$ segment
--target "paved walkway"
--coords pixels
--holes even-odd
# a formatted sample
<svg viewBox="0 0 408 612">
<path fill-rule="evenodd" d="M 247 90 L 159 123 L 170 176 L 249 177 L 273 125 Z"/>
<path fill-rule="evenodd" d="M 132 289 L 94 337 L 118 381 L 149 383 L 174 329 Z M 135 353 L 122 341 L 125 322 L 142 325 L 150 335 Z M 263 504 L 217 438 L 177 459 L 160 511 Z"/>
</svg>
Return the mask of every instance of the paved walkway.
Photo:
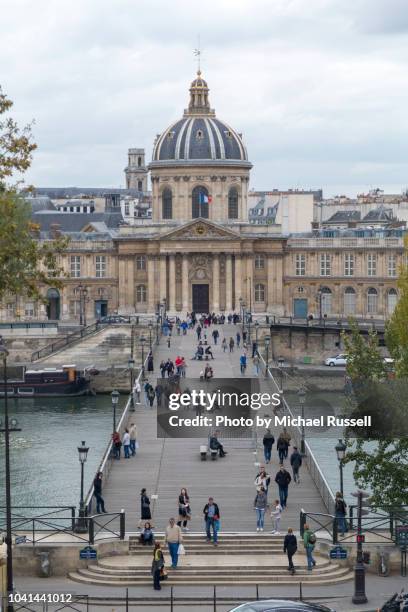
<svg viewBox="0 0 408 612">
<path fill-rule="evenodd" d="M 145 486 L 149 495 L 158 495 L 152 502 L 153 518 L 157 529 L 163 531 L 170 516 L 178 516 L 178 497 L 181 487 L 187 487 L 190 497 L 192 509 L 191 531 L 196 532 L 203 530 L 202 511 L 209 496 L 213 496 L 220 507 L 221 517 L 221 531 L 236 532 L 254 532 L 257 527 L 253 507 L 255 492 L 254 479 L 258 471 L 257 462 L 263 464 L 262 429 L 258 433 L 258 447 L 256 451 L 250 440 L 226 440 L 224 444 L 229 453 L 224 459 L 202 462 L 199 453 L 199 446 L 206 439 L 157 439 L 156 409 L 151 409 L 142 404 L 137 406 L 133 421 L 137 424 L 140 447 L 135 458 L 114 463 L 107 483 L 103 492 L 107 509 L 112 512 L 124 508 L 126 512 L 127 531 L 135 531 L 140 520 L 140 489 Z M 291 526 L 299 530 L 299 513 L 301 506 L 312 512 L 326 512 L 319 494 L 306 468 L 302 466 L 301 485 L 290 484 L 288 506 L 282 517 L 281 532 Z M 191 360 L 197 343 L 195 331 L 190 330 L 186 336 L 172 336 L 171 349 L 167 348 L 166 337 L 161 338 L 160 345 L 154 348 L 155 375 L 161 360 L 183 355 L 187 363 L 187 378 L 198 378 L 204 363 Z M 240 351 L 236 350 L 232 353 L 222 351 L 221 344 L 223 337 L 234 337 L 240 327 L 232 325 L 219 325 L 220 336 L 217 347 L 212 344 L 215 360 L 210 362 L 214 369 L 215 378 L 240 377 L 239 364 Z M 277 495 L 277 486 L 273 481 L 278 468 L 278 460 L 275 442 L 271 463 L 267 468 L 272 477 L 268 500 L 273 501 Z M 247 377 L 253 373 L 252 361 L 248 359 Z M 268 512 L 265 529 L 271 530 L 271 519 Z M 259 381 L 262 389 L 269 383 L 261 377 Z M 280 431 L 272 430 L 276 440 Z M 151 378 L 152 385 L 157 381 Z M 213 328 L 208 333 L 209 339 Z"/>
</svg>

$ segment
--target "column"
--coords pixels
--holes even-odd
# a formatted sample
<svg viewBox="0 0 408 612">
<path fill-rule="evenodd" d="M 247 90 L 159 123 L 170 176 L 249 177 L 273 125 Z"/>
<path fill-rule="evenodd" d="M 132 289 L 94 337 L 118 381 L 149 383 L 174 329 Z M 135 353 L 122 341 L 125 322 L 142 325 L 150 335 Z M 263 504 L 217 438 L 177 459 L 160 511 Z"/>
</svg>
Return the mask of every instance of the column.
<svg viewBox="0 0 408 612">
<path fill-rule="evenodd" d="M 189 305 L 189 280 L 188 275 L 189 269 L 188 254 L 183 254 L 182 261 L 182 306 L 183 314 L 190 310 Z"/>
<path fill-rule="evenodd" d="M 282 292 L 283 286 L 283 261 L 281 257 L 276 257 L 276 265 L 275 269 L 276 273 L 276 302 L 279 306 L 283 306 L 283 290 Z"/>
<path fill-rule="evenodd" d="M 173 254 L 169 256 L 169 310 L 173 313 L 176 309 L 176 278 L 175 259 L 175 255 Z"/>
<path fill-rule="evenodd" d="M 238 311 L 239 309 L 239 298 L 242 298 L 242 272 L 241 259 L 241 255 L 236 255 L 235 258 L 235 310 Z"/>
<path fill-rule="evenodd" d="M 267 311 L 269 312 L 271 311 L 275 301 L 275 285 L 276 279 L 275 281 L 274 266 L 274 257 L 268 257 L 267 262 Z"/>
<path fill-rule="evenodd" d="M 147 261 L 148 271 L 147 269 L 148 275 L 148 285 L 147 289 L 148 297 L 148 313 L 155 313 L 155 256 L 149 256 Z"/>
<path fill-rule="evenodd" d="M 167 279 L 166 260 L 166 256 L 164 255 L 160 255 L 160 288 L 159 301 L 161 304 L 164 298 L 168 299 L 167 298 Z"/>
<path fill-rule="evenodd" d="M 247 255 L 246 268 L 246 308 L 254 311 L 254 283 L 253 264 L 253 260 L 252 255 Z"/>
<path fill-rule="evenodd" d="M 227 254 L 226 257 L 226 311 L 228 312 L 232 311 L 232 260 L 231 255 Z"/>
<path fill-rule="evenodd" d="M 216 253 L 214 256 L 213 254 L 212 277 L 212 304 L 210 309 L 216 313 L 220 310 L 220 292 L 219 269 L 219 257 Z"/>
</svg>

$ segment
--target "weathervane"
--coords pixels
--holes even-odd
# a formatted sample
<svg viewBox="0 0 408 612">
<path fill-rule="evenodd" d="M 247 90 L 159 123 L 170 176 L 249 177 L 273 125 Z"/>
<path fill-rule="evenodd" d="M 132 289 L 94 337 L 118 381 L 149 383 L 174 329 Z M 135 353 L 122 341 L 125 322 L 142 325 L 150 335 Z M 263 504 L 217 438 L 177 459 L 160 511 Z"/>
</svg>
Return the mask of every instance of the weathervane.
<svg viewBox="0 0 408 612">
<path fill-rule="evenodd" d="M 202 52 L 200 42 L 200 36 L 198 36 L 198 45 L 196 49 L 194 49 L 194 54 L 196 57 L 197 58 L 198 72 L 201 72 L 201 58 Z"/>
</svg>

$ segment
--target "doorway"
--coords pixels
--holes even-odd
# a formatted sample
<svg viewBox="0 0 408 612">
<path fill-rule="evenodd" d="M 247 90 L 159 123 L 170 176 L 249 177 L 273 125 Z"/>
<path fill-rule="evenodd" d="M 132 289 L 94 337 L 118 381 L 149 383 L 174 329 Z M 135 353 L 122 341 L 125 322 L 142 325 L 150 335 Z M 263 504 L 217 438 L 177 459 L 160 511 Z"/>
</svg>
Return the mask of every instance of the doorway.
<svg viewBox="0 0 408 612">
<path fill-rule="evenodd" d="M 197 313 L 209 313 L 209 284 L 192 284 L 192 301 L 193 311 Z"/>
<path fill-rule="evenodd" d="M 47 307 L 46 305 L 47 318 L 50 320 L 59 320 L 60 316 L 60 295 L 57 289 L 52 288 L 47 290 Z"/>
<path fill-rule="evenodd" d="M 108 315 L 108 305 L 107 300 L 96 300 L 95 303 L 95 318 L 98 320 Z"/>
<path fill-rule="evenodd" d="M 307 299 L 301 298 L 295 298 L 294 301 L 294 317 L 296 318 L 303 319 L 307 318 L 307 314 L 308 308 L 307 303 Z"/>
</svg>

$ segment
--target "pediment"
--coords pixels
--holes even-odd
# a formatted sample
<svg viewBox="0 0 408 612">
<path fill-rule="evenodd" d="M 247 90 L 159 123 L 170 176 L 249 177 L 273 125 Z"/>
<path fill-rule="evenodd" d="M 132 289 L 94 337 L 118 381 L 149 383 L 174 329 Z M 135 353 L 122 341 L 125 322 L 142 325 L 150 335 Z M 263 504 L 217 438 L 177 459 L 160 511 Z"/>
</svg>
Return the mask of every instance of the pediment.
<svg viewBox="0 0 408 612">
<path fill-rule="evenodd" d="M 202 219 L 196 219 L 178 228 L 170 231 L 162 235 L 161 238 L 180 240 L 205 239 L 215 239 L 230 240 L 239 238 L 239 235 L 233 231 L 215 223 Z"/>
</svg>

